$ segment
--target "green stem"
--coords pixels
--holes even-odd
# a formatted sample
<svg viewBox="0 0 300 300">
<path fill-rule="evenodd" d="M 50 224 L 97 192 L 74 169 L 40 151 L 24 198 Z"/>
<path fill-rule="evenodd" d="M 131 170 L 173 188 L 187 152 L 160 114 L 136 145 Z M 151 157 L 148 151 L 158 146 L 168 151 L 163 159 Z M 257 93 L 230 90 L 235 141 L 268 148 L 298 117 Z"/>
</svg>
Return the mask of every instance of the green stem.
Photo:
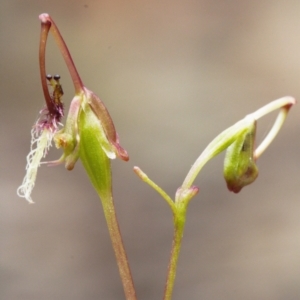
<svg viewBox="0 0 300 300">
<path fill-rule="evenodd" d="M 181 243 L 183 235 L 185 222 L 185 217 L 186 211 L 185 208 L 182 212 L 178 211 L 176 215 L 174 215 L 174 233 L 170 258 L 168 270 L 167 280 L 166 282 L 164 296 L 163 300 L 171 300 L 173 291 L 176 274 L 177 265 L 180 251 L 181 247 Z"/>
<path fill-rule="evenodd" d="M 151 180 L 139 167 L 135 166 L 133 170 L 141 179 L 142 180 L 150 185 L 153 189 L 159 193 L 162 197 L 169 205 L 174 215 L 176 212 L 176 208 L 174 202 L 167 193 Z"/>
<path fill-rule="evenodd" d="M 126 299 L 129 300 L 137 300 L 135 290 L 133 283 L 132 277 L 129 266 L 120 231 L 114 206 L 112 193 L 105 196 L 101 195 L 101 201 L 103 208 L 111 240 L 114 251 L 117 261 L 117 263 L 124 290 Z"/>
<path fill-rule="evenodd" d="M 94 180 L 90 177 L 95 188 L 100 198 L 108 228 L 113 248 L 116 258 L 123 287 L 126 299 L 129 300 L 137 300 L 136 295 L 132 277 L 126 253 L 123 243 L 118 223 L 112 195 L 111 189 L 104 191 L 99 188 L 99 180 L 98 184 L 94 184 Z M 110 167 L 102 168 L 102 179 L 107 178 L 108 183 L 103 185 L 110 185 L 111 178 Z M 83 163 L 88 173 L 89 165 L 88 167 L 83 159 L 82 161 Z M 107 157 L 106 161 L 107 165 L 110 165 L 110 161 Z M 107 173 L 105 170 L 109 170 Z"/>
<path fill-rule="evenodd" d="M 90 108 L 86 106 L 83 113 L 81 113 L 79 125 L 80 139 L 80 158 L 91 181 L 100 198 L 103 208 L 112 244 L 115 254 L 119 271 L 125 294 L 127 300 L 136 300 L 136 295 L 130 269 L 127 258 L 122 239 L 118 223 L 113 200 L 112 189 L 111 165 L 110 160 L 102 149 L 99 137 L 101 133 L 98 129 L 97 131 L 99 121 Z"/>
</svg>

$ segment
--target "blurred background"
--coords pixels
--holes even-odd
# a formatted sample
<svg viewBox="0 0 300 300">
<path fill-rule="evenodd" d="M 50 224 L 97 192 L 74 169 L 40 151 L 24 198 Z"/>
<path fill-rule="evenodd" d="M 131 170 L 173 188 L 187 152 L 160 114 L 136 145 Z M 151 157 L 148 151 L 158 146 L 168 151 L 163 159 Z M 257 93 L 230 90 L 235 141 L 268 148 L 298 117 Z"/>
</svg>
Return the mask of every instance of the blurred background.
<svg viewBox="0 0 300 300">
<path fill-rule="evenodd" d="M 38 14 L 46 12 L 52 16 L 66 41 L 84 83 L 104 101 L 115 123 L 122 145 L 130 154 L 129 163 L 118 160 L 113 161 L 114 193 L 117 212 L 139 299 L 147 300 L 162 299 L 172 237 L 172 214 L 163 199 L 131 171 L 136 164 L 173 197 L 195 159 L 217 134 L 246 115 L 272 100 L 288 95 L 300 98 L 300 4 L 298 0 L 164 1 L 76 1 L 0 0 L 1 131 L 0 272 L 0 300 L 101 299 L 125 299 L 100 203 L 80 163 L 70 172 L 63 167 L 40 167 L 33 195 L 34 205 L 30 205 L 15 194 L 25 174 L 26 157 L 30 146 L 30 131 L 44 103 L 39 75 L 38 52 L 40 29 Z M 195 182 L 201 191 L 190 203 L 174 292 L 173 300 L 250 299 L 300 299 L 300 185 L 299 178 L 300 156 L 300 136 L 299 109 L 296 105 L 276 140 L 258 162 L 260 174 L 256 182 L 236 195 L 228 191 L 222 174 L 223 154 L 207 164 Z M 65 94 L 63 99 L 67 110 L 74 94 L 72 82 L 58 49 L 50 35 L 47 56 L 47 73 L 60 74 Z M 276 117 L 275 113 L 258 124 L 258 142 L 266 135 Z M 62 152 L 53 148 L 47 160 L 57 159 Z"/>
</svg>

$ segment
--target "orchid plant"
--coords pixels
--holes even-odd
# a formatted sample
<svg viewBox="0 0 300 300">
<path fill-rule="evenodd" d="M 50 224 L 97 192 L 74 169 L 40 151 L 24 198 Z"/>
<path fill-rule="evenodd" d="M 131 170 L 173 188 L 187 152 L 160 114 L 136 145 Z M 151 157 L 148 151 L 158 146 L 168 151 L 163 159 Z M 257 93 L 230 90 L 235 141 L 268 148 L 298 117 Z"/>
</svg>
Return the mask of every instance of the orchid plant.
<svg viewBox="0 0 300 300">
<path fill-rule="evenodd" d="M 31 130 L 31 150 L 27 157 L 26 174 L 22 184 L 17 191 L 18 195 L 25 198 L 29 203 L 33 203 L 31 195 L 35 183 L 38 167 L 42 164 L 41 160 L 46 156 L 53 141 L 57 148 L 63 148 L 63 154 L 57 161 L 45 162 L 49 165 L 64 163 L 68 170 L 72 170 L 77 160 L 81 160 L 92 184 L 100 198 L 116 258 L 123 286 L 126 300 L 132 300 L 137 299 L 129 265 L 120 232 L 113 201 L 111 167 L 110 160 L 118 157 L 125 161 L 129 160 L 128 154 L 121 146 L 112 120 L 102 101 L 91 91 L 85 87 L 78 73 L 68 49 L 54 21 L 48 14 L 44 13 L 39 16 L 41 23 L 41 31 L 39 51 L 39 61 L 41 81 L 46 105 L 40 112 L 40 116 Z M 286 118 L 289 110 L 296 102 L 293 97 L 285 97 L 273 101 L 247 116 L 219 134 L 203 151 L 192 166 L 182 184 L 177 190 L 173 199 L 147 176 L 140 168 L 134 167 L 135 173 L 159 193 L 168 204 L 173 214 L 174 234 L 163 300 L 171 300 L 176 274 L 176 270 L 186 219 L 187 210 L 189 202 L 200 190 L 192 184 L 201 170 L 208 161 L 226 149 L 224 165 L 224 176 L 229 190 L 238 193 L 243 187 L 252 183 L 258 176 L 257 160 L 270 144 L 278 133 Z M 65 126 L 61 122 L 64 115 L 63 92 L 59 75 L 50 75 L 46 73 L 45 61 L 46 47 L 49 31 L 53 34 L 70 73 L 74 85 L 75 95 L 71 102 Z M 271 130 L 259 146 L 255 147 L 257 120 L 275 110 L 279 110 L 278 116 Z M 53 91 L 49 93 L 49 85 Z"/>
</svg>

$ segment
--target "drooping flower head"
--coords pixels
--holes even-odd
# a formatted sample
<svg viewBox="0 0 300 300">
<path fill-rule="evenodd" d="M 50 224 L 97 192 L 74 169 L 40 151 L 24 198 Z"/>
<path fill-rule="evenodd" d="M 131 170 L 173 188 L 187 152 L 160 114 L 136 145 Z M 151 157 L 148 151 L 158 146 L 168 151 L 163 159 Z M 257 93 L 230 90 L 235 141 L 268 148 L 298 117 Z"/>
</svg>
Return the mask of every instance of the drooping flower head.
<svg viewBox="0 0 300 300">
<path fill-rule="evenodd" d="M 127 152 L 120 145 L 118 137 L 112 120 L 106 108 L 101 100 L 91 91 L 85 87 L 78 73 L 68 49 L 56 25 L 48 14 L 41 14 L 39 17 L 41 21 L 41 31 L 39 53 L 39 61 L 42 86 L 45 100 L 47 106 L 41 111 L 41 115 L 32 130 L 31 150 L 27 158 L 26 174 L 23 183 L 18 189 L 18 195 L 25 198 L 32 204 L 31 193 L 35 183 L 37 171 L 42 159 L 47 153 L 53 139 L 57 148 L 63 148 L 64 152 L 62 156 L 59 160 L 47 163 L 51 165 L 65 162 L 67 170 L 72 170 L 79 157 L 81 159 L 94 185 L 98 184 L 98 177 L 92 173 L 96 173 L 103 167 L 110 168 L 107 159 L 113 159 L 118 157 L 125 161 L 129 159 Z M 60 49 L 68 68 L 74 84 L 75 94 L 71 102 L 65 126 L 59 130 L 59 126 L 62 126 L 61 119 L 64 114 L 64 108 L 62 100 L 63 92 L 59 79 L 59 75 L 52 76 L 46 74 L 45 60 L 46 46 L 49 31 L 51 31 Z M 53 90 L 50 96 L 48 85 L 52 87 Z M 106 174 L 110 173 L 110 169 L 103 172 Z M 103 152 L 105 155 L 96 156 Z"/>
</svg>

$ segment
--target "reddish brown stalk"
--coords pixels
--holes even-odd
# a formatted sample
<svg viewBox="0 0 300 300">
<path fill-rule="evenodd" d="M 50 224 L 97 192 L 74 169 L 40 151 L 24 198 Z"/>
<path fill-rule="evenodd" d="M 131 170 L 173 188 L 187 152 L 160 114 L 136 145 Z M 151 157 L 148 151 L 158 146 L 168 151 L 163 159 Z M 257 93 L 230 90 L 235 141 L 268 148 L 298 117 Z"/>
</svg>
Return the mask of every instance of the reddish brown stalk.
<svg viewBox="0 0 300 300">
<path fill-rule="evenodd" d="M 46 44 L 49 31 L 50 27 L 50 23 L 42 23 L 41 28 L 40 42 L 39 51 L 39 60 L 40 72 L 41 80 L 44 96 L 47 106 L 50 115 L 54 115 L 55 113 L 55 109 L 52 102 L 51 96 L 50 96 L 47 84 L 46 77 L 45 57 L 46 55 Z"/>
<path fill-rule="evenodd" d="M 50 29 L 54 37 L 63 56 L 70 73 L 74 85 L 75 91 L 76 94 L 80 94 L 83 90 L 84 86 L 80 77 L 78 73 L 72 58 L 67 46 L 56 25 L 52 19 L 48 14 L 44 13 L 39 16 L 40 19 L 42 23 L 42 28 L 47 27 L 49 32 L 49 28 Z M 46 37 L 47 39 L 47 34 Z"/>
</svg>

